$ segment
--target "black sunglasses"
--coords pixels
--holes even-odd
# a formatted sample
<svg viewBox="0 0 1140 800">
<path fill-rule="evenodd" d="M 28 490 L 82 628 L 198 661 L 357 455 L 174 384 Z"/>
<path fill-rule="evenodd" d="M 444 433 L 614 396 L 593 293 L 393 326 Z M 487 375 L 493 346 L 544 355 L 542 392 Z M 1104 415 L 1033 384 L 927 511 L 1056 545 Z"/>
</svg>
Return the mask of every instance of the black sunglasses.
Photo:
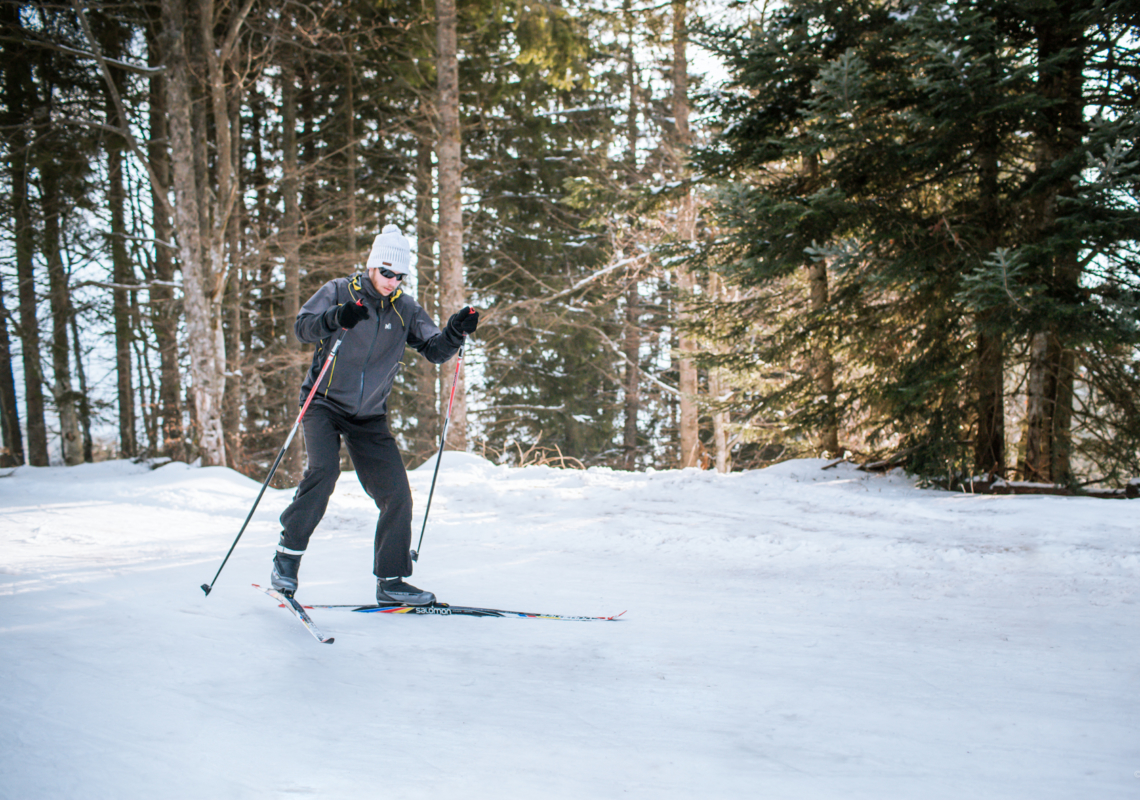
<svg viewBox="0 0 1140 800">
<path fill-rule="evenodd" d="M 384 278 L 391 279 L 403 280 L 405 276 L 403 273 L 397 273 L 381 267 L 382 268 L 377 268 L 379 272 Z"/>
</svg>

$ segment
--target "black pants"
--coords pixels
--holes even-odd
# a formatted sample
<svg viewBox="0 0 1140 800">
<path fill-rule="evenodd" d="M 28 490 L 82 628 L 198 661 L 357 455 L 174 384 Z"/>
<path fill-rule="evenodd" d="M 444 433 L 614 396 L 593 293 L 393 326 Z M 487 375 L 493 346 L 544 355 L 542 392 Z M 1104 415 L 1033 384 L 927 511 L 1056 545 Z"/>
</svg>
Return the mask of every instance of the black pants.
<svg viewBox="0 0 1140 800">
<path fill-rule="evenodd" d="M 307 466 L 292 502 L 279 518 L 283 528 L 280 545 L 294 551 L 305 551 L 311 536 L 324 514 L 340 473 L 339 449 L 342 435 L 352 460 L 359 480 L 380 511 L 375 534 L 374 574 L 378 577 L 404 577 L 412 575 L 410 552 L 412 512 L 412 498 L 406 472 L 395 441 L 390 432 L 385 416 L 357 418 L 343 415 L 328 407 L 314 404 L 307 411 L 302 423 L 307 456 Z"/>
</svg>

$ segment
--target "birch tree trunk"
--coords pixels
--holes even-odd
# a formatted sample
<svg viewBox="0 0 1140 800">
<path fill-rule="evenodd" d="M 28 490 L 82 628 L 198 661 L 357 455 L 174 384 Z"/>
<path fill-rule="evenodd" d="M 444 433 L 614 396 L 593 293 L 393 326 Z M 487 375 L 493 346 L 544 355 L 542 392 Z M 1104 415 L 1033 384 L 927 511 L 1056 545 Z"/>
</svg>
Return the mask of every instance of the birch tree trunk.
<svg viewBox="0 0 1140 800">
<path fill-rule="evenodd" d="M 44 220 L 44 251 L 47 261 L 50 290 L 52 323 L 51 354 L 53 373 L 52 391 L 59 419 L 61 455 L 64 465 L 73 466 L 84 462 L 83 444 L 76 403 L 77 395 L 74 391 L 71 379 L 69 321 L 72 311 L 68 280 L 60 252 L 61 202 L 54 164 L 43 168 L 42 177 Z"/>
<path fill-rule="evenodd" d="M 82 435 L 83 457 L 84 462 L 91 463 L 94 459 L 90 404 L 88 387 L 83 366 L 83 349 L 81 345 L 78 327 L 77 316 L 73 311 L 69 318 L 72 348 L 78 385 L 79 398 L 78 403 L 78 414 Z"/>
<path fill-rule="evenodd" d="M 462 203 L 462 158 L 459 101 L 457 39 L 458 26 L 456 0 L 436 0 L 439 142 L 437 147 L 439 206 L 439 265 L 441 320 L 456 312 L 465 304 Z M 447 398 L 454 390 L 454 403 L 447 435 L 447 445 L 456 450 L 467 450 L 465 379 L 464 369 L 460 368 L 458 375 L 446 365 L 443 369 L 448 381 L 440 407 L 447 403 Z"/>
<path fill-rule="evenodd" d="M 63 223 L 64 204 L 60 189 L 61 167 L 57 162 L 50 160 L 40 166 L 41 203 L 43 215 L 43 234 L 42 249 L 47 263 L 51 306 L 52 330 L 50 349 L 53 373 L 52 392 L 59 420 L 61 457 L 65 465 L 71 466 L 83 463 L 84 455 L 76 402 L 78 398 L 73 389 L 71 376 L 69 322 L 72 309 L 68 277 L 63 264 L 61 248 L 61 230 Z M 52 103 L 53 87 L 47 86 L 45 92 L 50 119 L 52 115 Z M 50 148 L 53 137 L 50 133 L 44 145 Z"/>
<path fill-rule="evenodd" d="M 159 374 L 159 400 L 162 423 L 162 452 L 172 460 L 184 459 L 181 393 L 181 372 L 179 368 L 177 335 L 179 316 L 173 288 L 169 284 L 174 281 L 175 272 L 171 249 L 165 245 L 173 240 L 173 228 L 163 200 L 170 183 L 170 157 L 168 142 L 166 85 L 163 73 L 149 77 L 149 98 L 150 102 L 148 156 L 152 173 L 158 185 L 152 185 L 152 224 L 156 240 L 154 269 L 156 282 L 150 289 L 150 315 L 160 359 Z M 155 68 L 164 62 L 157 39 L 148 30 L 148 64 Z M 159 19 L 153 19 L 153 25 L 161 24 Z"/>
<path fill-rule="evenodd" d="M 678 338 L 679 356 L 678 362 L 680 399 L 680 468 L 692 467 L 700 464 L 698 385 L 698 372 L 693 358 L 698 344 L 689 336 L 683 334 Z M 689 102 L 688 97 L 686 0 L 674 0 L 672 4 L 673 18 L 673 111 L 679 148 L 684 152 L 692 145 L 692 139 L 689 124 Z M 677 216 L 678 238 L 683 242 L 694 242 L 696 229 L 696 204 L 690 191 L 681 200 Z M 678 268 L 677 281 L 683 299 L 677 309 L 682 325 L 689 317 L 684 299 L 691 296 L 696 287 L 696 280 L 686 269 Z M 687 168 L 682 168 L 682 174 L 687 173 Z"/>
<path fill-rule="evenodd" d="M 220 289 L 203 246 L 201 230 L 202 205 L 206 202 L 207 187 L 199 185 L 195 160 L 195 137 L 191 122 L 192 90 L 186 44 L 187 30 L 186 0 L 162 0 L 163 48 L 167 65 L 166 77 L 172 162 L 172 181 L 175 200 L 174 228 L 177 232 L 183 280 L 185 320 L 190 356 L 191 389 L 201 457 L 204 465 L 225 465 L 224 440 L 221 421 L 225 357 L 217 299 Z"/>
<path fill-rule="evenodd" d="M 710 412 L 713 426 L 714 461 L 717 472 L 724 474 L 731 469 L 728 431 L 729 413 L 716 405 L 725 401 L 729 388 L 726 378 L 726 372 L 723 368 L 714 366 L 708 372 L 708 389 L 711 406 Z M 727 299 L 723 280 L 714 272 L 709 279 L 709 299 L 716 303 Z"/>
<path fill-rule="evenodd" d="M 238 286 L 239 274 L 230 275 L 230 265 L 238 262 L 236 226 L 240 184 L 236 170 L 238 146 L 240 142 L 240 116 L 235 112 L 240 108 L 241 82 L 233 73 L 232 62 L 237 46 L 239 30 L 243 20 L 242 12 L 231 6 L 224 41 L 217 42 L 215 36 L 219 23 L 214 0 L 199 0 L 198 22 L 207 70 L 207 91 L 214 121 L 214 191 L 204 195 L 209 203 L 210 228 L 207 243 L 209 281 L 206 285 L 215 352 L 214 359 L 216 377 L 212 384 L 215 399 L 223 406 L 217 417 L 216 430 L 209 435 L 219 437 L 221 464 L 226 464 L 224 425 L 227 374 L 231 359 L 227 358 L 227 345 L 223 323 L 225 293 L 229 285 Z M 235 369 L 233 380 L 241 380 Z"/>
</svg>

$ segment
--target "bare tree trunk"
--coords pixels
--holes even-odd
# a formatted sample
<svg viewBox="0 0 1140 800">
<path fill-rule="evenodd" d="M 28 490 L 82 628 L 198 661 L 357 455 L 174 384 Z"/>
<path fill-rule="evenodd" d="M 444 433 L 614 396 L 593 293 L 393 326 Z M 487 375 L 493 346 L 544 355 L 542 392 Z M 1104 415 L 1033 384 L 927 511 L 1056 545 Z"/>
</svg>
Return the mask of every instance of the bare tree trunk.
<svg viewBox="0 0 1140 800">
<path fill-rule="evenodd" d="M 290 47 L 281 49 L 281 95 L 283 180 L 282 189 L 284 212 L 281 229 L 284 275 L 284 299 L 282 317 L 287 352 L 300 354 L 303 345 L 296 337 L 294 325 L 300 306 L 300 188 L 298 176 L 297 108 L 298 100 L 294 62 L 295 55 Z M 300 437 L 295 437 L 284 458 L 283 466 L 290 481 L 299 480 L 304 466 L 304 444 Z M 287 385 L 287 403 L 291 408 L 296 402 L 292 395 L 294 384 L 291 380 Z M 297 386 L 303 375 L 297 374 Z"/>
<path fill-rule="evenodd" d="M 232 170 L 236 201 L 226 229 L 229 279 L 224 301 L 226 316 L 226 378 L 223 415 L 228 465 L 243 472 L 246 464 L 242 426 L 242 411 L 244 404 L 244 384 L 242 348 L 244 321 L 242 298 L 243 294 L 242 278 L 241 229 L 244 206 L 242 199 L 240 175 L 240 136 L 235 136 L 232 147 Z M 228 99 L 229 127 L 235 132 L 240 131 L 240 93 L 231 92 Z"/>
<path fill-rule="evenodd" d="M 1073 405 L 1076 368 L 1076 353 L 1071 349 L 1063 347 L 1057 355 L 1056 398 L 1053 419 L 1053 451 L 1052 456 L 1053 480 L 1058 483 L 1067 483 L 1073 479 L 1072 464 L 1072 431 Z"/>
<path fill-rule="evenodd" d="M 693 357 L 697 349 L 696 342 L 689 336 L 683 333 L 679 336 L 678 345 L 679 354 L 678 363 L 680 402 L 679 431 L 680 435 L 680 468 L 700 466 L 699 415 L 698 395 L 699 391 L 698 372 Z M 681 297 L 677 307 L 679 318 L 684 322 L 688 316 L 686 299 L 691 297 L 697 283 L 690 273 L 682 268 L 677 271 L 677 284 Z M 678 228 L 684 240 L 692 240 L 695 227 L 690 221 L 695 215 L 691 197 L 682 200 L 682 206 L 678 215 Z"/>
<path fill-rule="evenodd" d="M 173 231 L 170 218 L 159 195 L 170 185 L 170 156 L 168 145 L 166 90 L 164 75 L 158 74 L 149 78 L 150 134 L 148 154 L 152 172 L 161 188 L 152 185 L 152 224 L 156 239 L 154 269 L 156 282 L 150 289 L 150 313 L 160 360 L 159 395 L 162 424 L 162 452 L 172 460 L 184 459 L 181 396 L 181 372 L 179 368 L 177 335 L 179 316 L 173 288 L 168 285 L 174 281 L 175 272 L 171 249 L 163 244 L 173 241 Z M 148 33 L 148 64 L 155 68 L 163 63 L 162 53 L 156 38 Z"/>
<path fill-rule="evenodd" d="M 1035 147 L 1035 170 L 1042 178 L 1053 172 L 1078 147 L 1084 127 L 1083 71 L 1085 56 L 1082 24 L 1076 16 L 1080 5 L 1070 0 L 1041 15 L 1035 27 L 1038 42 L 1039 92 L 1047 104 L 1040 112 Z M 1028 478 L 1061 484 L 1071 480 L 1071 429 L 1075 357 L 1055 323 L 1033 335 L 1027 394 L 1026 462 L 1022 470 Z M 1081 271 L 1075 246 L 1057 246 L 1041 267 L 1043 281 L 1054 297 L 1071 297 L 1079 293 Z M 1058 200 L 1076 194 L 1072 175 L 1062 181 L 1052 177 L 1036 199 L 1039 234 L 1044 237 L 1055 233 Z"/>
<path fill-rule="evenodd" d="M 31 272 L 34 235 L 30 225 L 27 197 L 27 124 L 31 114 L 30 106 L 34 99 L 30 67 L 27 59 L 18 59 L 13 63 L 6 65 L 3 74 L 4 104 L 8 113 L 3 121 L 11 129 L 5 132 L 10 180 L 9 201 L 14 213 L 14 240 L 17 268 L 17 285 L 21 287 L 23 271 Z M 3 291 L 0 287 L 0 429 L 3 435 L 3 449 L 0 453 L 0 464 L 7 466 L 23 465 L 25 459 L 23 437 L 20 427 L 8 325 L 10 313 L 6 307 Z M 0 9 L 0 25 L 9 30 L 20 31 L 20 8 L 14 4 L 1 4 Z"/>
<path fill-rule="evenodd" d="M 1049 369 L 1051 344 L 1055 345 L 1055 338 L 1046 331 L 1040 331 L 1032 336 L 1030 343 L 1030 358 L 1026 394 L 1026 460 L 1022 469 L 1023 477 L 1029 480 L 1052 482 L 1051 461 L 1053 396 L 1055 392 L 1055 381 L 1051 380 Z"/>
<path fill-rule="evenodd" d="M 818 396 L 826 398 L 828 418 L 821 427 L 819 433 L 819 445 L 824 457 L 834 457 L 839 453 L 838 426 L 835 416 L 834 399 L 835 390 L 834 375 L 834 363 L 830 347 L 826 337 L 821 332 L 817 332 L 810 356 Z M 818 315 L 826 311 L 829 303 L 829 291 L 826 261 L 809 261 L 805 268 L 809 285 L 809 300 L 812 313 Z"/>
<path fill-rule="evenodd" d="M 214 0 L 198 0 L 198 18 L 201 44 L 207 70 L 207 91 L 214 122 L 214 189 L 209 217 L 210 228 L 207 240 L 209 309 L 214 345 L 215 376 L 211 385 L 215 402 L 222 406 L 210 435 L 215 438 L 214 446 L 220 449 L 221 464 L 225 463 L 224 426 L 227 374 L 227 345 L 223 323 L 225 294 L 229 281 L 230 264 L 238 264 L 236 226 L 240 194 L 240 184 L 237 173 L 237 153 L 240 140 L 240 117 L 236 112 L 240 108 L 241 82 L 232 72 L 232 63 L 237 47 L 237 35 L 244 18 L 231 6 L 224 40 L 218 43 L 214 36 L 219 24 Z"/>
<path fill-rule="evenodd" d="M 817 396 L 826 398 L 826 419 L 818 430 L 818 444 L 822 457 L 833 457 L 839 453 L 838 432 L 838 422 L 834 405 L 835 384 L 834 379 L 834 363 L 829 338 L 818 328 L 809 346 L 808 358 Z M 808 300 L 811 313 L 816 319 L 825 312 L 829 304 L 829 286 L 826 262 L 809 259 L 805 262 L 804 271 L 808 287 Z M 819 177 L 819 157 L 813 154 L 802 159 L 802 172 L 809 187 L 816 187 Z"/>
<path fill-rule="evenodd" d="M 700 465 L 698 374 L 693 358 L 698 345 L 690 336 L 682 334 L 678 341 L 679 356 L 678 363 L 680 399 L 680 468 L 692 467 Z M 679 148 L 686 151 L 692 144 L 689 117 L 687 46 L 686 0 L 673 0 L 673 111 Z M 677 220 L 678 238 L 682 241 L 693 241 L 696 237 L 696 203 L 691 193 L 687 193 L 680 201 Z M 686 269 L 679 268 L 676 281 L 683 297 L 678 310 L 682 324 L 688 319 L 685 298 L 690 297 L 696 286 L 696 280 Z M 684 162 L 687 158 L 682 154 L 681 173 L 687 172 Z"/>
<path fill-rule="evenodd" d="M 438 271 L 435 264 L 434 253 L 435 240 L 432 147 L 430 131 L 425 129 L 418 133 L 415 182 L 416 192 L 417 287 L 420 305 L 433 320 L 438 320 L 439 310 Z M 440 372 L 439 367 L 420 357 L 416 362 L 418 385 L 422 391 L 417 403 L 418 433 L 415 454 L 416 460 L 426 460 L 436 449 L 441 421 L 439 413 L 439 388 Z"/>
<path fill-rule="evenodd" d="M 977 399 L 977 412 L 978 416 L 974 458 L 975 466 L 978 471 L 1004 476 L 1005 470 L 1004 372 L 1004 345 L 1002 335 L 983 329 L 989 325 L 989 319 L 985 317 L 978 321 L 983 328 L 977 335 L 976 341 Z"/>
<path fill-rule="evenodd" d="M 224 389 L 224 354 L 217 303 L 218 286 L 216 277 L 205 259 L 201 229 L 201 204 L 205 202 L 208 187 L 199 185 L 196 166 L 194 133 L 191 123 L 192 92 L 191 79 L 184 40 L 187 32 L 185 0 L 162 0 L 164 43 L 172 161 L 175 219 L 183 277 L 186 329 L 190 352 L 190 370 L 194 408 L 203 463 L 207 465 L 224 465 L 225 455 L 221 419 L 221 401 Z"/>
<path fill-rule="evenodd" d="M 83 366 L 83 356 L 76 314 L 72 313 L 69 319 L 71 334 L 72 345 L 79 388 L 78 414 L 82 433 L 82 449 L 84 462 L 89 463 L 93 462 L 93 442 L 91 430 L 91 422 L 90 403 L 87 383 Z"/>
<path fill-rule="evenodd" d="M 17 254 L 18 305 L 20 312 L 20 327 L 25 390 L 26 423 L 28 442 L 28 463 L 33 466 L 48 466 L 47 432 L 44 414 L 44 402 L 40 348 L 39 322 L 36 316 L 36 301 L 33 269 L 30 249 L 25 263 L 18 246 Z M 20 216 L 17 212 L 17 227 L 21 225 Z M 25 211 L 24 224 L 30 225 Z"/>
<path fill-rule="evenodd" d="M 353 55 L 354 41 L 350 38 L 346 44 L 346 62 L 344 112 L 346 143 L 345 154 L 345 191 L 347 203 L 347 248 L 354 267 L 360 262 L 358 247 L 358 227 L 356 193 L 356 171 L 357 167 L 354 94 L 354 64 Z"/>
<path fill-rule="evenodd" d="M 282 88 L 281 92 L 282 102 L 281 110 L 283 129 L 282 149 L 283 167 L 282 191 L 284 207 L 281 233 L 284 258 L 285 291 L 283 315 L 285 323 L 287 343 L 290 349 L 301 350 L 301 343 L 297 340 L 294 330 L 294 322 L 300 309 L 300 257 L 299 252 L 300 220 L 298 170 L 298 151 L 296 131 L 296 118 L 297 96 L 295 78 L 291 65 L 290 53 L 285 51 L 281 72 Z"/>
<path fill-rule="evenodd" d="M 65 465 L 71 466 L 83 463 L 83 446 L 76 405 L 77 396 L 72 387 L 70 364 L 70 348 L 69 319 L 72 313 L 70 292 L 60 250 L 61 200 L 59 196 L 58 179 L 54 165 L 49 165 L 41 171 L 42 201 L 44 216 L 44 248 L 48 269 L 53 329 L 51 347 L 53 374 L 53 394 L 60 424 L 61 457 Z"/>
<path fill-rule="evenodd" d="M 995 312 L 983 312 L 977 316 L 976 361 L 977 429 L 975 437 L 974 461 L 976 470 L 1005 477 L 1004 364 L 1004 344 L 1002 332 L 994 328 L 997 321 Z M 992 252 L 998 243 L 995 227 L 998 223 L 998 134 L 991 126 L 987 126 L 981 143 L 979 161 L 981 193 L 979 208 L 987 233 L 980 247 L 984 253 Z"/>
<path fill-rule="evenodd" d="M 31 466 L 47 466 L 49 462 L 43 397 L 39 326 L 36 311 L 37 304 L 33 258 L 35 237 L 28 201 L 28 142 L 25 129 L 21 123 L 12 131 L 9 149 L 12 203 L 14 214 L 18 309 L 20 317 L 19 331 L 21 343 L 24 379 L 25 419 L 27 434 L 27 460 Z M 5 68 L 6 98 L 11 109 L 27 109 L 39 104 L 31 79 L 30 66 L 26 60 L 19 59 Z M 14 7 L 5 5 L 6 13 L 17 13 Z"/>
<path fill-rule="evenodd" d="M 709 369 L 708 380 L 708 389 L 711 406 L 710 410 L 713 428 L 714 461 L 716 470 L 723 475 L 731 469 L 728 434 L 729 413 L 717 404 L 724 402 L 728 387 L 723 368 L 715 366 Z M 724 281 L 714 273 L 709 277 L 709 294 L 712 301 L 717 302 L 725 300 Z"/>
<path fill-rule="evenodd" d="M 455 0 L 436 0 L 437 23 L 439 143 L 437 149 L 439 177 L 439 265 L 441 316 L 449 315 L 459 310 L 465 303 L 462 202 L 462 154 L 459 103 L 457 36 L 457 12 Z M 466 451 L 467 439 L 465 376 L 462 367 L 455 379 L 453 409 L 446 443 L 453 449 Z M 450 382 L 440 405 L 452 390 Z M 449 381 L 455 373 L 445 368 Z"/>
<path fill-rule="evenodd" d="M 727 414 L 724 410 L 715 409 L 711 412 L 713 428 L 714 463 L 717 473 L 726 474 L 730 469 L 730 463 L 728 441 Z M 722 397 L 725 390 L 721 369 L 712 369 L 709 376 L 709 396 L 714 399 Z"/>
<path fill-rule="evenodd" d="M 71 381 L 69 335 L 68 323 L 72 312 L 68 278 L 63 264 L 61 248 L 61 232 L 64 204 L 60 189 L 61 166 L 56 162 L 48 159 L 39 169 L 43 220 L 43 235 L 42 248 L 47 264 L 53 328 L 50 349 L 53 371 L 52 391 L 60 425 L 60 455 L 65 465 L 72 466 L 83 462 L 82 440 L 79 428 L 75 395 Z M 53 117 L 52 100 L 54 89 L 50 85 L 45 87 L 48 125 Z M 40 145 L 50 150 L 53 142 L 58 141 L 58 132 L 52 131 Z"/>
<path fill-rule="evenodd" d="M 158 424 L 157 383 L 150 365 L 149 353 L 151 349 L 149 341 L 146 337 L 136 336 L 133 345 L 136 372 L 139 377 L 137 384 L 137 397 L 140 420 L 145 440 L 139 443 L 140 454 L 155 454 L 158 450 Z M 134 318 L 139 318 L 139 310 L 137 306 L 133 309 Z M 144 277 L 149 278 L 149 274 L 144 269 Z"/>
<path fill-rule="evenodd" d="M 622 336 L 622 351 L 625 357 L 623 388 L 623 468 L 631 471 L 636 468 L 638 451 L 638 423 L 641 404 L 640 381 L 641 377 L 639 368 L 641 343 L 640 319 L 641 315 L 639 282 L 635 279 L 627 290 Z M 623 10 L 628 39 L 625 56 L 626 62 L 627 107 L 626 128 L 626 157 L 628 180 L 631 185 L 638 181 L 639 100 L 639 81 L 633 37 L 634 25 L 631 0 L 624 0 Z M 619 245 L 615 247 L 615 257 L 624 257 L 624 248 Z"/>
<path fill-rule="evenodd" d="M 133 458 L 137 453 L 132 365 L 132 347 L 133 333 L 130 291 L 116 287 L 112 292 L 112 313 L 114 322 L 116 377 L 120 451 L 122 457 Z M 108 138 L 108 202 L 111 220 L 111 243 L 112 281 L 119 285 L 130 285 L 136 283 L 134 269 L 127 252 L 125 216 L 126 194 L 124 183 L 123 146 L 120 137 L 113 135 Z M 125 121 L 120 118 L 114 101 L 108 96 L 106 101 L 108 122 L 114 128 L 125 128 Z M 116 86 L 123 85 L 123 70 L 112 67 L 111 74 Z M 106 49 L 112 55 L 117 55 L 117 45 Z"/>
<path fill-rule="evenodd" d="M 5 306 L 2 278 L 0 274 L 0 438 L 0 467 L 21 466 L 24 462 L 23 439 L 20 427 L 14 376 L 11 357 L 11 347 L 8 329 L 8 312 Z"/>
<path fill-rule="evenodd" d="M 626 292 L 625 315 L 622 346 L 625 357 L 624 391 L 623 468 L 631 471 L 636 469 L 638 450 L 638 417 L 640 410 L 640 370 L 637 366 L 640 362 L 641 339 L 640 330 L 640 297 L 638 281 L 634 281 Z"/>
</svg>

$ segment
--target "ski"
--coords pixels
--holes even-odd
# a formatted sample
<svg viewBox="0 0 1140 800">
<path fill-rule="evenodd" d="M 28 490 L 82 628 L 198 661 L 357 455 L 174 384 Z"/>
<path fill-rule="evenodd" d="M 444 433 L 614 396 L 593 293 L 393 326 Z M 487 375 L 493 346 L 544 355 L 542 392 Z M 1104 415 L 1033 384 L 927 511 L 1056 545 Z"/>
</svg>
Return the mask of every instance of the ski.
<svg viewBox="0 0 1140 800">
<path fill-rule="evenodd" d="M 287 596 L 272 588 L 262 587 L 256 583 L 251 585 L 278 601 L 281 606 L 288 609 L 319 642 L 330 644 L 334 642 L 334 637 L 324 635 L 313 622 L 306 610 L 295 598 Z"/>
<path fill-rule="evenodd" d="M 359 613 L 377 613 L 399 615 L 469 616 L 482 617 L 509 617 L 535 619 L 545 619 L 569 621 L 617 621 L 626 611 L 610 616 L 580 616 L 512 611 L 500 609 L 460 606 L 437 602 L 426 606 L 386 605 L 368 604 L 364 605 L 344 604 L 320 604 L 306 605 L 305 608 L 346 608 Z"/>
</svg>

